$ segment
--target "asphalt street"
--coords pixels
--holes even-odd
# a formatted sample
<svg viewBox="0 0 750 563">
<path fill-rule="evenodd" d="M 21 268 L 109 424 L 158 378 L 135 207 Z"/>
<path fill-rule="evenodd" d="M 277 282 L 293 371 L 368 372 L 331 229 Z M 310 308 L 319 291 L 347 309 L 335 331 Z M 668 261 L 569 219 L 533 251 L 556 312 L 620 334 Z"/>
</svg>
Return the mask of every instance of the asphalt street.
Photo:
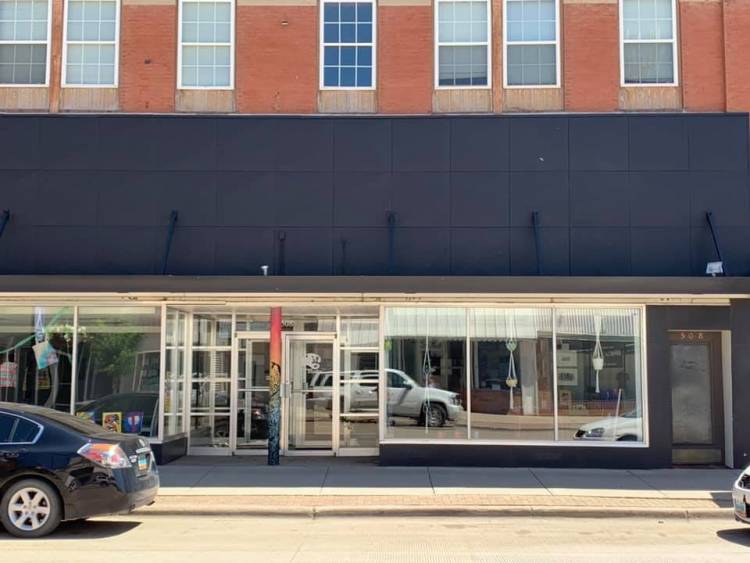
<svg viewBox="0 0 750 563">
<path fill-rule="evenodd" d="M 131 515 L 64 524 L 59 532 L 46 540 L 20 541 L 0 533 L 0 551 L 5 562 L 35 562 L 146 561 L 192 563 L 199 561 L 224 562 L 258 561 L 269 562 L 386 562 L 433 563 L 454 562 L 513 563 L 662 562 L 731 562 L 750 561 L 750 529 L 730 520 L 711 519 L 697 520 L 540 518 L 418 517 L 291 518 L 163 516 Z"/>
</svg>

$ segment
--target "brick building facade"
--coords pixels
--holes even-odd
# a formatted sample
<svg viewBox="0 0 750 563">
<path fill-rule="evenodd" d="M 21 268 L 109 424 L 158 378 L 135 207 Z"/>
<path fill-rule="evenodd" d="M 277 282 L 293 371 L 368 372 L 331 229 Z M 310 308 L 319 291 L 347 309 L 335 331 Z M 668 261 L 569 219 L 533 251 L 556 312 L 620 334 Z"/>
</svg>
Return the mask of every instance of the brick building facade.
<svg viewBox="0 0 750 563">
<path fill-rule="evenodd" d="M 674 0 L 677 78 L 674 85 L 623 85 L 621 78 L 621 4 L 614 0 L 558 0 L 557 11 L 560 83 L 554 87 L 504 87 L 504 0 L 488 0 L 490 23 L 490 84 L 483 88 L 436 87 L 436 0 L 378 0 L 375 4 L 374 40 L 376 87 L 371 90 L 320 87 L 322 15 L 318 0 L 238 0 L 232 3 L 233 88 L 179 88 L 178 80 L 180 0 L 119 0 L 117 87 L 61 87 L 65 12 L 63 0 L 51 0 L 49 76 L 46 86 L 0 85 L 0 105 L 4 110 L 163 112 L 228 112 L 270 114 L 352 113 L 413 114 L 456 112 L 524 112 L 547 111 L 596 112 L 669 110 L 676 111 L 747 111 L 750 107 L 750 84 L 745 67 L 750 54 L 750 0 Z"/>
</svg>

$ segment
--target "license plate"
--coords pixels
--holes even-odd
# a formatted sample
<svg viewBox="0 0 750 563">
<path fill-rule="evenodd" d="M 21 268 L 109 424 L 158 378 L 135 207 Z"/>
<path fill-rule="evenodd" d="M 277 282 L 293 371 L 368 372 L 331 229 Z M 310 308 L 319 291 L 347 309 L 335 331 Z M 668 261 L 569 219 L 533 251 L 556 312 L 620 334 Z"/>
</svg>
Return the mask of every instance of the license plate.
<svg viewBox="0 0 750 563">
<path fill-rule="evenodd" d="M 140 454 L 138 458 L 138 467 L 139 471 L 144 471 L 148 470 L 149 466 L 149 454 Z"/>
</svg>

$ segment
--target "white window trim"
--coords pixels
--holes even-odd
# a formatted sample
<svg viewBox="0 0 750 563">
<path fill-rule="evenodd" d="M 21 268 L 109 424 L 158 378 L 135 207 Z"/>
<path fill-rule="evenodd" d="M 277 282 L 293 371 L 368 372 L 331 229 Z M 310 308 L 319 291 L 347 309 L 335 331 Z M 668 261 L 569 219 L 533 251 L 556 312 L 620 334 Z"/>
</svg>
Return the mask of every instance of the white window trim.
<svg viewBox="0 0 750 563">
<path fill-rule="evenodd" d="M 331 45 L 335 45 L 340 47 L 355 46 L 372 46 L 372 85 L 368 87 L 354 86 L 355 87 L 341 86 L 325 86 L 324 77 L 324 49 L 326 45 L 324 35 L 324 8 L 327 0 L 320 0 L 319 5 L 319 89 L 322 91 L 347 91 L 351 90 L 366 91 L 375 91 L 377 87 L 377 17 L 378 5 L 377 0 L 331 0 L 331 3 L 371 3 L 373 16 L 372 23 L 372 43 L 345 43 L 339 42 Z"/>
<path fill-rule="evenodd" d="M 619 20 L 620 66 L 620 86 L 624 88 L 653 88 L 674 87 L 679 86 L 679 59 L 677 15 L 677 0 L 671 0 L 672 12 L 672 39 L 668 40 L 624 40 L 624 0 L 619 0 Z M 673 52 L 673 81 L 669 83 L 625 83 L 624 54 L 624 47 L 626 43 L 668 43 L 672 44 Z"/>
<path fill-rule="evenodd" d="M 0 45 L 21 45 L 25 44 L 34 45 L 46 44 L 45 82 L 42 84 L 20 84 L 0 83 L 0 88 L 48 88 L 50 81 L 51 48 L 52 18 L 52 0 L 48 0 L 47 23 L 47 34 L 46 41 L 27 40 L 21 41 L 0 41 Z"/>
<path fill-rule="evenodd" d="M 112 84 L 68 84 L 67 79 L 67 60 L 69 43 L 68 38 L 68 13 L 69 1 L 64 1 L 63 26 L 62 78 L 61 81 L 61 87 L 66 88 L 82 88 L 107 89 L 118 88 L 119 84 L 119 56 L 120 34 L 121 10 L 121 4 L 120 0 L 114 0 L 116 5 L 115 20 L 115 30 L 114 45 L 115 49 L 114 60 L 114 79 Z M 113 41 L 72 41 L 71 44 L 80 45 L 111 45 Z"/>
<path fill-rule="evenodd" d="M 230 91 L 235 89 L 235 48 L 236 40 L 235 36 L 236 16 L 236 0 L 229 0 L 231 17 L 230 26 L 230 40 L 229 44 L 230 54 L 230 65 L 229 86 L 185 86 L 182 82 L 182 53 L 183 49 L 182 32 L 182 19 L 183 5 L 185 1 L 194 2 L 209 2 L 213 3 L 217 0 L 178 0 L 178 18 L 177 63 L 177 90 L 197 90 Z M 200 43 L 189 43 L 185 45 L 206 46 L 227 46 L 227 43 L 212 43 L 202 42 Z"/>
<path fill-rule="evenodd" d="M 556 89 L 561 87 L 561 70 L 560 47 L 561 42 L 560 37 L 561 30 L 560 25 L 560 0 L 555 0 L 555 29 L 556 37 L 555 41 L 508 41 L 508 20 L 507 15 L 508 11 L 507 6 L 510 0 L 503 0 L 503 85 L 504 89 Z M 556 80 L 555 84 L 514 85 L 508 85 L 508 46 L 550 45 L 555 44 L 556 60 Z"/>
<path fill-rule="evenodd" d="M 474 42 L 453 42 L 441 44 L 439 40 L 439 5 L 445 2 L 470 2 L 474 0 L 435 0 L 433 13 L 434 29 L 434 86 L 435 90 L 491 90 L 493 77 L 492 38 L 492 20 L 493 16 L 492 7 L 492 2 L 489 0 L 484 0 L 487 5 L 487 40 L 485 45 L 487 50 L 487 85 L 439 85 L 439 46 L 480 46 L 484 43 Z"/>
</svg>

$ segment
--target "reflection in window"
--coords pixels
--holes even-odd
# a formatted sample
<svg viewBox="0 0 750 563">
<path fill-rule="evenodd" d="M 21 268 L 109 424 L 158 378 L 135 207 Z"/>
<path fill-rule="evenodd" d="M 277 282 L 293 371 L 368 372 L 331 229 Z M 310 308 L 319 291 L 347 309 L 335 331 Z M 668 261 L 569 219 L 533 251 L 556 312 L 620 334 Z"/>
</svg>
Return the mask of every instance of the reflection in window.
<svg viewBox="0 0 750 563">
<path fill-rule="evenodd" d="M 76 379 L 76 414 L 113 430 L 156 437 L 158 431 L 161 313 L 161 309 L 156 307 L 80 307 L 79 312 L 78 341 L 78 365 Z"/>
<path fill-rule="evenodd" d="M 351 0 L 347 2 L 323 2 L 323 25 L 322 36 L 323 46 L 322 50 L 323 60 L 323 86 L 327 88 L 371 88 L 374 83 L 374 6 L 372 0 Z"/>
<path fill-rule="evenodd" d="M 185 405 L 185 384 L 187 375 L 186 364 L 186 348 L 187 314 L 183 312 L 168 310 L 167 317 L 165 353 L 166 351 L 165 366 L 166 375 L 164 389 L 165 436 L 171 436 L 183 432 Z"/>
<path fill-rule="evenodd" d="M 456 308 L 430 309 L 414 308 L 390 308 L 386 310 L 385 331 L 387 406 L 387 438 L 422 438 L 467 439 L 466 411 L 464 406 L 466 373 L 465 351 L 466 347 L 466 310 Z"/>
<path fill-rule="evenodd" d="M 118 4 L 117 0 L 71 0 L 67 5 L 67 15 L 65 31 L 66 42 L 64 83 L 68 85 L 105 85 L 112 86 L 116 85 L 117 48 Z"/>
<path fill-rule="evenodd" d="M 506 58 L 507 86 L 548 86 L 557 84 L 557 7 L 556 0 L 506 0 Z"/>
<path fill-rule="evenodd" d="M 180 29 L 181 77 L 180 88 L 228 88 L 232 87 L 233 57 L 233 19 L 234 5 L 231 0 L 214 1 L 210 0 L 182 0 L 180 12 Z"/>
<path fill-rule="evenodd" d="M 622 0 L 623 55 L 625 84 L 672 84 L 676 82 L 675 71 L 676 50 L 674 33 L 675 9 L 674 0 Z"/>
<path fill-rule="evenodd" d="M 641 308 L 395 308 L 387 307 L 384 320 L 386 365 L 387 409 L 386 439 L 473 439 L 478 440 L 643 442 L 643 383 L 641 347 Z M 470 388 L 470 418 L 466 412 L 466 383 Z M 468 345 L 470 372 L 466 373 L 465 352 Z M 555 428 L 555 405 L 557 401 L 557 424 Z M 467 417 L 470 423 L 467 435 Z"/>
<path fill-rule="evenodd" d="M 489 3 L 485 0 L 438 0 L 437 5 L 438 31 L 438 86 L 489 86 Z"/>
<path fill-rule="evenodd" d="M 41 85 L 47 83 L 48 29 L 48 19 L 51 2 L 47 0 L 0 0 L 0 84 L 18 84 Z"/>
<path fill-rule="evenodd" d="M 471 437 L 478 439 L 511 440 L 554 440 L 552 314 L 550 309 L 471 309 L 469 313 L 469 327 L 471 338 Z"/>
<path fill-rule="evenodd" d="M 597 441 L 643 441 L 640 309 L 618 309 L 558 309 L 556 313 L 558 404 L 559 439 L 564 441 L 573 439 Z"/>
<path fill-rule="evenodd" d="M 67 412 L 70 412 L 73 326 L 73 307 L 23 307 L 4 307 L 0 309 L 0 401 L 16 402 L 43 406 Z"/>
</svg>

